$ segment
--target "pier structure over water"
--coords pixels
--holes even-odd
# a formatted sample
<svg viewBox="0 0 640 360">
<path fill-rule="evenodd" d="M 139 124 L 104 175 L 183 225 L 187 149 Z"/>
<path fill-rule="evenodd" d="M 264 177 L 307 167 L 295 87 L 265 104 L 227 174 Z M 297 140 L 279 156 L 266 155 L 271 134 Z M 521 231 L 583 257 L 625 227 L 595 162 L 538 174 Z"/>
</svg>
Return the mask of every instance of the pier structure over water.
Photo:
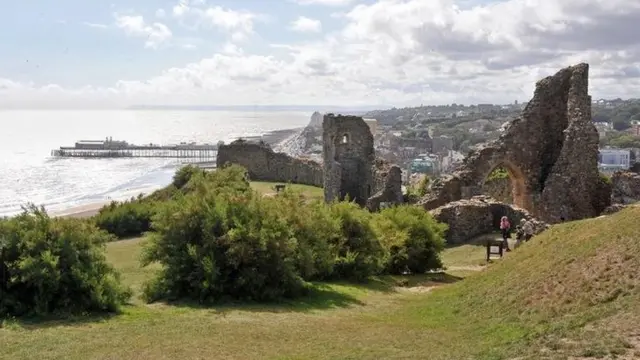
<svg viewBox="0 0 640 360">
<path fill-rule="evenodd" d="M 103 140 L 83 140 L 76 142 L 74 147 L 62 147 L 51 151 L 51 156 L 56 157 L 89 158 L 163 158 L 192 159 L 200 161 L 208 161 L 215 160 L 218 146 L 214 144 L 181 143 L 176 145 L 159 145 L 155 144 L 141 145 L 130 144 L 125 141 L 115 141 L 110 138 Z"/>
</svg>

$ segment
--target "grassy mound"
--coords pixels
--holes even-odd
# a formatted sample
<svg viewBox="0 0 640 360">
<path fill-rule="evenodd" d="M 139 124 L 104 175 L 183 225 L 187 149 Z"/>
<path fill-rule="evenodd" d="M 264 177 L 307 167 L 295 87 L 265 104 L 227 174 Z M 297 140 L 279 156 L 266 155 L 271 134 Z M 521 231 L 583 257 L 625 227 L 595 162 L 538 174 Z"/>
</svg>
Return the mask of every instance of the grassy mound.
<svg viewBox="0 0 640 360">
<path fill-rule="evenodd" d="M 561 224 L 538 236 L 470 281 L 465 281 L 433 293 L 431 297 L 417 300 L 403 312 L 417 315 L 411 321 L 418 327 L 427 327 L 436 332 L 449 332 L 455 329 L 459 338 L 476 338 L 470 343 L 475 349 L 455 348 L 454 358 L 472 353 L 479 358 L 494 359 L 526 356 L 535 359 L 571 356 L 586 357 L 615 356 L 633 348 L 639 343 L 633 336 L 633 324 L 640 324 L 640 277 L 638 271 L 640 267 L 640 224 L 637 220 L 640 215 L 640 208 L 630 208 L 612 216 Z"/>
<path fill-rule="evenodd" d="M 415 277 L 384 277 L 370 285 L 334 284 L 316 284 L 312 296 L 277 305 L 245 305 L 205 308 L 190 306 L 144 305 L 139 298 L 120 316 L 90 323 L 39 324 L 7 323 L 0 331 L 0 358 L 17 359 L 46 358 L 50 359 L 123 358 L 151 359 L 166 358 L 197 359 L 215 354 L 220 359 L 565 359 L 587 359 L 593 357 L 627 359 L 640 357 L 638 338 L 633 335 L 640 321 L 640 295 L 637 271 L 640 265 L 639 208 L 630 208 L 609 217 L 557 225 L 481 271 L 476 271 L 461 281 L 458 273 L 442 276 L 437 284 L 428 274 Z M 139 295 L 141 284 L 160 270 L 155 267 L 141 268 L 138 261 L 142 239 L 109 243 L 108 258 L 123 275 L 123 281 Z M 451 270 L 476 268 L 485 249 L 468 245 L 463 247 L 446 249 L 442 254 L 443 263 Z"/>
</svg>

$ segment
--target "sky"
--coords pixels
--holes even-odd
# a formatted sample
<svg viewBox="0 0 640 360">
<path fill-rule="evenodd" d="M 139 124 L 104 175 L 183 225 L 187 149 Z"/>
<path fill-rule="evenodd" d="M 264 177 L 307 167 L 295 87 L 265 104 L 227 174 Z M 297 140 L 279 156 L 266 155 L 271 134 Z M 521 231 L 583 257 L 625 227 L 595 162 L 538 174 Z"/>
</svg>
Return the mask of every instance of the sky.
<svg viewBox="0 0 640 360">
<path fill-rule="evenodd" d="M 37 1 L 8 1 L 0 12 L 0 107 L 124 107 L 132 105 L 262 105 L 409 106 L 437 104 L 509 103 L 530 100 L 536 81 L 567 66 L 583 62 L 590 63 L 590 93 L 595 98 L 640 97 L 640 0 L 332 0 L 129 0 L 97 1 L 75 0 Z"/>
</svg>

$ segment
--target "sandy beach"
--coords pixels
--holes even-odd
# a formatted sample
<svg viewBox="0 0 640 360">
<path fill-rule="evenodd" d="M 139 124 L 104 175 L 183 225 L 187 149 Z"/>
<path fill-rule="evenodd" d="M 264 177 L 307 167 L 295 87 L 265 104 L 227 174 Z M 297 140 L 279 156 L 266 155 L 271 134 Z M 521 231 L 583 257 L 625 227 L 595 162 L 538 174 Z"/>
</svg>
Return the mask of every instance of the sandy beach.
<svg viewBox="0 0 640 360">
<path fill-rule="evenodd" d="M 70 208 L 63 210 L 49 213 L 53 217 L 81 218 L 87 218 L 96 215 L 103 206 L 108 205 L 111 201 L 102 201 L 104 202 L 93 203 Z"/>
</svg>

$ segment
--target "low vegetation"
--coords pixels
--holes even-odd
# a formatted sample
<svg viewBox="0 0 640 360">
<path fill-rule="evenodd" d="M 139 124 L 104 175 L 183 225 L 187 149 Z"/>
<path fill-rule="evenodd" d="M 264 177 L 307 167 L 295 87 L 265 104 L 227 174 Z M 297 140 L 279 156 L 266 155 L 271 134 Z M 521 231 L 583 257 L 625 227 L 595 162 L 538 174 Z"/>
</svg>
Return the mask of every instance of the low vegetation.
<svg viewBox="0 0 640 360">
<path fill-rule="evenodd" d="M 110 235 L 81 220 L 74 219 L 51 218 L 42 210 L 32 206 L 19 216 L 0 220 L 0 318 L 11 316 L 43 316 L 117 311 L 129 298 L 130 292 L 119 284 L 119 274 L 105 261 L 104 250 L 105 243 L 113 239 Z"/>
<path fill-rule="evenodd" d="M 37 322 L 21 319 L 6 319 L 0 325 L 1 359 L 170 358 L 193 359 L 207 357 L 253 359 L 378 359 L 383 358 L 428 359 L 551 359 L 640 356 L 635 329 L 640 318 L 640 283 L 636 274 L 640 265 L 639 208 L 629 208 L 608 217 L 559 224 L 528 241 L 501 260 L 482 266 L 483 247 L 470 245 L 444 249 L 442 235 L 446 227 L 437 223 L 425 212 L 413 207 L 395 207 L 373 215 L 352 204 L 313 202 L 292 189 L 275 196 L 263 196 L 254 191 L 248 182 L 229 169 L 215 176 L 195 175 L 170 200 L 160 202 L 147 237 L 108 243 L 107 262 L 102 248 L 111 236 L 86 222 L 70 219 L 51 219 L 37 210 L 0 222 L 2 271 L 12 270 L 11 276 L 3 278 L 1 303 L 5 318 L 15 313 L 15 304 L 22 303 L 20 313 L 47 314 L 56 309 L 88 312 L 122 310 L 118 316 L 98 318 L 80 317 L 61 322 Z M 131 304 L 123 306 L 128 294 L 127 286 L 135 292 Z M 150 300 L 179 300 L 174 303 L 144 304 Z M 447 268 L 448 273 L 423 273 L 437 267 Z"/>
<path fill-rule="evenodd" d="M 158 190 L 146 197 L 140 196 L 121 202 L 115 201 L 103 207 L 92 219 L 96 226 L 114 235 L 119 239 L 124 239 L 139 236 L 151 230 L 151 220 L 162 203 L 174 199 L 178 196 L 190 193 L 196 188 L 198 183 L 208 182 L 215 187 L 219 185 L 226 187 L 234 184 L 248 190 L 247 182 L 242 182 L 245 176 L 245 171 L 239 167 L 232 167 L 225 170 L 224 174 L 217 174 L 213 172 L 207 172 L 191 165 L 187 165 L 179 169 L 174 176 L 172 183 L 163 189 Z M 308 199 L 323 199 L 323 193 L 321 188 L 311 186 L 295 184 L 285 184 L 289 189 L 299 192 Z M 261 195 L 273 195 L 277 193 L 275 187 L 276 183 L 264 182 L 251 182 L 249 186 Z"/>
<path fill-rule="evenodd" d="M 504 167 L 500 166 L 498 166 L 488 175 L 486 180 L 487 182 L 505 179 L 509 178 L 509 174 L 508 170 Z"/>
<path fill-rule="evenodd" d="M 252 190 L 242 175 L 233 168 L 217 171 L 198 181 L 189 183 L 194 192 L 176 196 L 173 200 L 159 205 L 152 226 L 153 230 L 143 256 L 144 265 L 160 263 L 163 268 L 145 289 L 146 301 L 169 300 L 186 300 L 209 303 L 231 300 L 270 301 L 301 296 L 308 293 L 310 281 L 325 280 L 365 281 L 372 276 L 384 273 L 422 273 L 442 266 L 438 254 L 444 246 L 444 233 L 446 226 L 435 222 L 427 212 L 408 206 L 385 210 L 378 214 L 371 214 L 354 203 L 342 202 L 327 204 L 321 201 L 311 201 L 295 190 L 286 190 L 277 196 L 265 196 Z M 224 182 L 214 181 L 219 175 L 227 178 Z M 229 173 L 238 174 L 233 178 L 228 178 Z"/>
<path fill-rule="evenodd" d="M 463 280 L 456 268 L 480 268 L 484 247 L 471 245 L 445 249 L 441 256 L 450 273 L 413 276 L 379 276 L 364 284 L 312 282 L 306 297 L 269 305 L 247 304 L 204 307 L 182 305 L 168 306 L 148 306 L 135 299 L 135 305 L 126 306 L 122 315 L 85 325 L 78 322 L 37 324 L 26 322 L 8 321 L 0 331 L 0 340 L 3 346 L 0 358 L 20 360 L 38 358 L 58 359 L 129 358 L 134 354 L 137 359 L 177 358 L 188 359 L 205 358 L 215 353 L 217 358 L 258 359 L 424 359 L 427 353 L 429 359 L 552 359 L 637 358 L 639 342 L 635 334 L 640 316 L 640 289 L 636 272 L 640 262 L 640 244 L 638 240 L 640 208 L 630 208 L 608 217 L 560 224 L 535 237 L 501 260 L 488 265 L 484 271 L 476 271 Z M 162 270 L 159 266 L 141 268 L 138 259 L 143 248 L 150 240 L 137 239 L 108 243 L 108 258 L 122 273 L 125 284 L 135 289 Z"/>
<path fill-rule="evenodd" d="M 20 297 L 35 294 L 27 292 L 23 295 L 19 286 L 47 293 L 47 286 L 57 287 L 58 278 L 75 282 L 75 277 L 67 278 L 64 271 L 70 269 L 80 278 L 102 276 L 104 281 L 117 290 L 117 277 L 107 266 L 101 266 L 99 245 L 114 238 L 95 226 L 94 222 L 117 235 L 131 235 L 138 231 L 150 230 L 149 241 L 142 257 L 143 265 L 160 265 L 162 270 L 144 287 L 146 301 L 171 300 L 217 303 L 230 300 L 271 301 L 308 295 L 311 281 L 326 280 L 367 281 L 370 277 L 386 273 L 423 273 L 442 266 L 438 254 L 444 246 L 443 236 L 447 226 L 437 223 L 426 213 L 410 207 L 400 207 L 373 214 L 350 202 L 325 203 L 307 198 L 293 189 L 287 189 L 276 196 L 266 196 L 253 190 L 242 167 L 232 166 L 209 174 L 187 167 L 176 173 L 173 193 L 165 189 L 148 197 L 106 207 L 97 218 L 90 221 L 64 219 L 49 219 L 44 212 L 27 213 L 6 222 L 5 233 L 12 236 L 14 242 L 9 249 L 7 293 Z M 84 275 L 85 269 L 59 260 L 59 252 L 70 251 L 67 238 L 95 243 L 96 249 L 88 248 L 99 272 Z M 8 315 L 46 314 L 58 308 L 56 301 L 66 302 L 64 290 L 61 295 L 51 291 L 52 300 L 36 292 L 33 304 L 20 308 L 5 310 Z M 20 266 L 25 261 L 57 270 L 41 278 L 20 277 Z M 106 296 L 104 310 L 116 310 L 121 298 L 98 282 L 96 291 L 104 292 L 93 297 Z M 37 254 L 30 254 L 20 241 L 36 241 Z M 42 310 L 41 301 L 45 301 L 46 309 Z M 76 256 L 72 252 L 63 256 Z"/>
</svg>

